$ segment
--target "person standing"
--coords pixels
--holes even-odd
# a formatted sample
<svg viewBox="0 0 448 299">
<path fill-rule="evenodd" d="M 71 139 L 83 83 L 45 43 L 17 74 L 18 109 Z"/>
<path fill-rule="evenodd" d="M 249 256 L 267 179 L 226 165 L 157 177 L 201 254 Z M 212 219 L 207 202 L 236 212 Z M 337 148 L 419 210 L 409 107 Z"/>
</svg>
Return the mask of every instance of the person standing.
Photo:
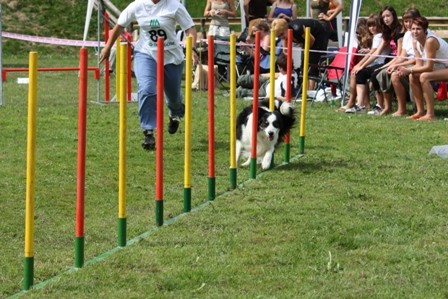
<svg viewBox="0 0 448 299">
<path fill-rule="evenodd" d="M 208 35 L 215 36 L 223 36 L 227 37 L 231 34 L 228 18 L 236 16 L 236 12 L 234 0 L 208 0 L 204 12 L 204 17 L 211 17 L 211 21 L 209 26 Z"/>
<path fill-rule="evenodd" d="M 283 18 L 287 20 L 288 22 L 293 20 L 297 18 L 297 6 L 294 2 L 293 0 L 278 0 L 273 3 L 268 16 L 268 21 L 271 23 L 274 19 L 279 18 Z"/>
<path fill-rule="evenodd" d="M 145 137 L 142 146 L 145 150 L 155 150 L 156 114 L 157 56 L 157 38 L 164 38 L 164 85 L 165 99 L 169 113 L 168 133 L 173 134 L 177 132 L 181 118 L 184 116 L 185 110 L 181 93 L 181 83 L 185 59 L 182 48 L 177 39 L 175 30 L 177 24 L 196 42 L 197 34 L 193 20 L 183 5 L 178 0 L 135 0 L 122 11 L 117 22 L 112 31 L 111 37 L 100 54 L 100 64 L 109 57 L 114 42 L 126 27 L 132 22 L 138 22 L 140 29 L 140 37 L 134 49 L 134 69 L 138 86 L 138 110 L 140 125 Z M 197 56 L 194 51 L 193 58 L 197 64 Z"/>
<path fill-rule="evenodd" d="M 275 1 L 276 0 L 244 0 L 244 10 L 246 18 L 246 24 L 249 25 L 249 22 L 254 19 L 263 18 L 263 19 L 267 18 L 267 14 L 268 12 L 267 7 L 272 5 Z"/>
<path fill-rule="evenodd" d="M 329 32 L 329 38 L 336 42 L 338 38 L 337 35 L 336 19 L 337 15 L 343 11 L 343 7 L 342 0 L 312 0 L 310 4 L 310 10 L 312 18 L 319 20 L 322 24 L 324 26 L 325 30 Z"/>
</svg>

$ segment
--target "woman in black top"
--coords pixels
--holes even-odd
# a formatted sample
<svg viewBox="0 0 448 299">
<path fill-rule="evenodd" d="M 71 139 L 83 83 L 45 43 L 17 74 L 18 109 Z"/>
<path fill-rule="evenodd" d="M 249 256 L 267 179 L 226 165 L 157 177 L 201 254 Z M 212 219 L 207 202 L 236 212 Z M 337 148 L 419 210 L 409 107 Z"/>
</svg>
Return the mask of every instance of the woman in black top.
<svg viewBox="0 0 448 299">
<path fill-rule="evenodd" d="M 293 42 L 304 45 L 305 41 L 305 28 L 310 27 L 310 46 L 309 61 L 310 67 L 309 72 L 309 76 L 314 77 L 318 77 L 319 70 L 315 66 L 319 64 L 323 52 L 327 51 L 328 39 L 328 33 L 319 21 L 314 19 L 297 19 L 288 23 L 283 19 L 277 19 L 272 22 L 272 27 L 276 32 L 277 37 L 282 37 L 284 49 L 286 49 L 287 33 L 289 28 L 293 30 Z M 315 83 L 314 79 L 309 81 L 309 90 L 314 89 Z M 303 57 L 302 59 L 302 67 L 303 65 Z"/>
</svg>

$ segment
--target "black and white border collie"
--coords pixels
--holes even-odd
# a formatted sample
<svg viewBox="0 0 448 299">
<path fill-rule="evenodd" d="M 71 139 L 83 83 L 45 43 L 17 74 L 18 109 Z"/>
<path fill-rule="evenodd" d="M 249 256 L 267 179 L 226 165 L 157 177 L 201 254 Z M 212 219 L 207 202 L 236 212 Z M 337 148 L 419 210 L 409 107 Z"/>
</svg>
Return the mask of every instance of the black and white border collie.
<svg viewBox="0 0 448 299">
<path fill-rule="evenodd" d="M 273 154 L 277 145 L 282 142 L 285 134 L 292 128 L 295 123 L 294 108 L 291 103 L 277 100 L 275 100 L 275 109 L 271 112 L 269 109 L 269 100 L 264 100 L 259 102 L 258 107 L 257 149 L 257 164 L 261 164 L 263 170 L 270 167 Z M 250 163 L 251 145 L 253 116 L 252 105 L 243 109 L 239 114 L 236 121 L 236 163 L 243 156 L 249 158 L 240 166 L 247 167 Z"/>
</svg>

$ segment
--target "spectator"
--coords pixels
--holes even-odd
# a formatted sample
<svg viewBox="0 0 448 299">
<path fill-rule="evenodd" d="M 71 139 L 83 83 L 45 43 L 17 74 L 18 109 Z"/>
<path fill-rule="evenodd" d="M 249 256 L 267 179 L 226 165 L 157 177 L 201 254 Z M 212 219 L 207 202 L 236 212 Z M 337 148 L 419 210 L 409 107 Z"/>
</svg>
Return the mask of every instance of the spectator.
<svg viewBox="0 0 448 299">
<path fill-rule="evenodd" d="M 212 0 L 208 0 L 204 12 L 205 17 L 211 16 L 211 20 L 208 31 L 207 35 L 216 36 L 230 36 L 230 30 L 228 18 L 236 16 L 236 10 L 234 0 L 226 0 L 218 1 Z"/>
<path fill-rule="evenodd" d="M 396 95 L 398 104 L 397 111 L 391 115 L 394 116 L 401 116 L 406 115 L 406 100 L 409 93 L 405 91 L 409 89 L 409 82 L 407 76 L 401 77 L 394 71 L 401 66 L 411 66 L 415 63 L 413 47 L 413 40 L 411 32 L 411 27 L 413 19 L 420 16 L 419 10 L 412 8 L 406 11 L 402 16 L 403 26 L 406 30 L 401 45 L 401 51 L 399 56 L 397 56 L 384 66 L 382 70 L 378 74 L 376 78 L 379 83 L 380 88 L 379 92 L 382 93 L 382 96 L 385 102 L 387 102 L 386 106 L 391 107 L 391 104 L 394 91 Z M 406 87 L 403 86 L 404 83 Z"/>
<path fill-rule="evenodd" d="M 297 18 L 297 6 L 294 2 L 293 0 L 278 0 L 273 3 L 268 16 L 268 21 L 271 23 L 274 19 L 278 18 L 282 18 L 289 22 Z"/>
<path fill-rule="evenodd" d="M 409 76 L 409 78 L 417 111 L 408 118 L 428 121 L 429 120 L 435 120 L 434 103 L 434 90 L 431 82 L 448 81 L 448 43 L 433 33 L 428 31 L 428 22 L 426 18 L 422 17 L 418 17 L 413 20 L 411 30 L 414 41 L 414 50 L 416 58 L 416 65 L 410 68 L 400 67 L 398 70 L 402 76 Z M 423 100 L 426 102 L 426 114 L 424 109 Z"/>
<path fill-rule="evenodd" d="M 338 41 L 338 37 L 336 23 L 336 19 L 337 15 L 343 11 L 343 7 L 342 0 L 312 0 L 310 4 L 310 9 L 312 18 L 320 21 L 328 33 L 329 38 L 334 41 Z"/>
<path fill-rule="evenodd" d="M 389 50 L 386 43 L 382 37 L 380 21 L 380 17 L 377 15 L 372 15 L 368 18 L 367 22 L 369 30 L 373 36 L 372 46 L 369 54 L 365 55 L 359 63 L 354 66 L 351 72 L 350 83 L 353 79 L 356 83 L 356 94 L 353 98 L 351 94 L 348 104 L 348 109 L 345 110 L 346 113 L 353 113 L 362 112 L 369 108 L 370 104 L 369 95 L 369 87 L 368 85 L 369 81 L 377 69 L 383 65 L 385 60 L 384 55 L 389 55 Z M 357 104 L 351 107 L 356 99 L 357 96 Z"/>
<path fill-rule="evenodd" d="M 270 52 L 271 34 L 270 27 L 268 23 L 265 19 L 255 19 L 250 22 L 249 34 L 246 40 L 247 44 L 241 48 L 253 59 L 254 49 L 253 45 L 255 41 L 255 33 L 260 31 L 260 73 L 268 73 L 270 70 Z M 276 51 L 276 55 L 278 55 L 282 52 L 281 45 L 278 45 Z M 281 44 L 279 39 L 276 44 Z"/>
<path fill-rule="evenodd" d="M 373 33 L 369 30 L 368 21 L 364 18 L 359 19 L 357 24 L 356 33 L 357 53 L 362 54 L 367 54 L 371 51 L 373 38 Z M 337 112 L 344 112 L 348 109 L 350 109 L 354 107 L 356 103 L 357 96 L 356 85 L 356 81 L 353 73 L 351 73 L 350 82 L 349 80 L 350 85 L 350 89 L 349 98 L 348 102 L 343 106 L 338 109 L 337 108 Z M 360 58 L 358 56 L 354 58 L 354 65 L 360 62 Z"/>
<path fill-rule="evenodd" d="M 278 37 L 282 39 L 284 49 L 287 49 L 287 35 L 288 29 L 292 29 L 293 33 L 293 42 L 304 45 L 305 39 L 305 28 L 310 27 L 310 45 L 309 64 L 311 65 L 308 76 L 316 78 L 319 76 L 319 69 L 314 66 L 319 64 L 322 53 L 327 50 L 328 36 L 324 28 L 319 21 L 312 19 L 297 19 L 288 23 L 285 19 L 275 19 L 272 23 L 272 29 L 274 29 Z M 315 89 L 315 81 L 311 79 L 308 84 L 309 90 Z M 303 58 L 302 63 L 303 65 Z"/>
<path fill-rule="evenodd" d="M 394 8 L 390 6 L 385 6 L 381 11 L 381 23 L 383 30 L 383 40 L 385 44 L 388 48 L 389 52 L 381 55 L 397 56 L 398 53 L 401 53 L 401 49 L 402 41 L 404 34 L 402 27 L 398 19 L 397 14 Z M 390 101 L 385 101 L 381 92 L 379 92 L 380 88 L 378 80 L 377 81 L 376 76 L 382 69 L 377 69 L 371 77 L 371 83 L 374 90 L 375 90 L 376 104 L 373 109 L 373 111 L 369 111 L 369 114 L 380 115 L 389 114 L 392 109 Z M 387 63 L 390 58 L 385 61 Z"/>
<path fill-rule="evenodd" d="M 275 1 L 276 0 L 244 0 L 244 10 L 246 18 L 246 24 L 249 24 L 249 22 L 255 19 L 261 18 L 266 19 L 267 17 L 267 7 L 272 5 Z"/>
</svg>

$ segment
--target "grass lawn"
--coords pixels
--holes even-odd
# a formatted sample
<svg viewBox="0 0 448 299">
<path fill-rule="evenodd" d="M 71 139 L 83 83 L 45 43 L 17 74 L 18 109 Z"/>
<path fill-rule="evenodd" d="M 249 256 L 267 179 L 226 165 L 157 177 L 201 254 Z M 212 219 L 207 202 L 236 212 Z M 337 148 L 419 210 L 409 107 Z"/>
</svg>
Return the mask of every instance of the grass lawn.
<svg viewBox="0 0 448 299">
<path fill-rule="evenodd" d="M 20 294 L 23 267 L 27 104 L 28 86 L 17 84 L 17 78 L 27 74 L 11 73 L 3 85 L 5 106 L 0 108 L 0 199 L 2 206 L 0 229 L 2 256 L 0 267 L 0 298 L 18 294 L 26 298 L 382 298 L 448 298 L 447 276 L 448 246 L 447 160 L 427 154 L 433 145 L 448 144 L 447 102 L 436 102 L 437 122 L 420 122 L 401 118 L 339 113 L 327 103 L 307 104 L 305 156 L 298 155 L 299 126 L 293 129 L 291 140 L 291 162 L 283 166 L 283 147 L 276 152 L 276 168 L 258 174 L 256 180 L 249 180 L 249 169 L 238 169 L 238 189 L 229 191 L 229 102 L 221 90 L 216 90 L 216 200 L 207 204 L 207 101 L 205 92 L 193 92 L 192 195 L 194 211 L 183 215 L 183 186 L 184 124 L 176 135 L 165 134 L 164 212 L 166 225 L 155 228 L 155 153 L 141 150 L 142 134 L 139 129 L 136 104 L 130 104 L 128 109 L 127 180 L 127 209 L 129 246 L 117 250 L 118 154 L 118 104 L 96 104 L 98 87 L 90 74 L 88 114 L 86 181 L 86 267 L 73 272 L 74 258 L 78 90 L 77 73 L 39 73 L 38 102 L 35 231 L 35 290 Z M 77 58 L 41 57 L 39 66 L 74 66 Z M 4 65 L 27 65 L 27 57 L 4 58 Z M 238 100 L 238 110 L 250 103 Z"/>
</svg>

